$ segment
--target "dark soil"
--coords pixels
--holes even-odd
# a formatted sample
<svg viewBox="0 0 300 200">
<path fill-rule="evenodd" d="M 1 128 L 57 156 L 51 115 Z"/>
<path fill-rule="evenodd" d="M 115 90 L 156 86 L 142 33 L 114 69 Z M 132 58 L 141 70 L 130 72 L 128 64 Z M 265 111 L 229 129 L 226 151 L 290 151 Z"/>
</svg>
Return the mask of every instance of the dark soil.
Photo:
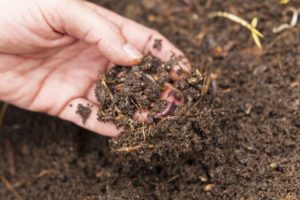
<svg viewBox="0 0 300 200">
<path fill-rule="evenodd" d="M 156 39 L 154 40 L 153 49 L 155 49 L 159 51 L 161 50 L 162 46 L 161 42 L 162 44 L 162 40 L 160 39 Z"/>
<path fill-rule="evenodd" d="M 194 68 L 191 73 L 186 79 L 174 82 L 170 79 L 169 72 L 176 63 L 174 58 L 167 62 L 163 62 L 152 55 L 147 55 L 140 65 L 129 67 L 117 66 L 107 74 L 98 80 L 96 92 L 96 96 L 101 106 L 98 112 L 98 121 L 113 121 L 116 125 L 125 129 L 120 136 L 111 140 L 110 141 L 112 151 L 126 155 L 129 160 L 142 161 L 152 166 L 158 164 L 162 165 L 175 164 L 179 158 L 186 160 L 196 155 L 204 149 L 206 145 L 211 145 L 206 141 L 223 134 L 219 127 L 223 127 L 226 121 L 225 110 L 222 106 L 220 98 L 208 94 L 206 83 L 209 85 L 207 69 L 203 70 Z M 173 102 L 159 99 L 166 83 L 172 83 L 179 91 L 172 90 L 168 93 L 168 97 L 174 95 L 173 100 L 177 99 L 185 104 L 177 107 Z M 149 110 L 148 118 L 148 122 L 134 121 L 133 114 L 140 110 Z"/>
<path fill-rule="evenodd" d="M 78 103 L 77 108 L 76 114 L 80 115 L 82 119 L 83 124 L 85 124 L 86 121 L 89 117 L 92 111 L 90 107 L 90 105 L 87 105 L 85 106 L 81 104 L 79 104 Z"/>
<path fill-rule="evenodd" d="M 154 135 L 147 135 L 145 142 L 140 132 L 134 136 L 128 132 L 116 139 L 117 143 L 112 145 L 114 150 L 141 144 L 152 144 L 154 148 L 143 148 L 130 152 L 112 152 L 107 138 L 90 133 L 66 122 L 42 114 L 30 113 L 10 106 L 1 131 L 0 166 L 0 199 L 16 199 L 16 192 L 24 199 L 250 199 L 272 199 L 293 200 L 300 199 L 300 80 L 300 31 L 298 25 L 279 34 L 272 33 L 273 28 L 290 20 L 291 14 L 285 11 L 289 5 L 299 9 L 300 3 L 292 0 L 288 5 L 280 5 L 277 0 L 263 1 L 245 1 L 241 0 L 223 1 L 100 1 L 105 6 L 135 20 L 159 30 L 184 51 L 191 61 L 194 67 L 202 66 L 201 71 L 208 68 L 208 72 L 212 80 L 208 93 L 192 100 L 200 101 L 193 113 L 183 121 L 177 120 L 175 125 L 174 119 L 166 119 L 165 129 L 157 127 L 160 122 L 155 122 Z M 235 23 L 223 18 L 206 18 L 209 13 L 222 10 L 235 14 L 250 22 L 253 17 L 258 17 L 258 29 L 264 33 L 263 50 L 257 50 L 248 30 Z M 15 175 L 10 175 L 8 167 L 7 150 L 5 142 L 8 137 L 14 146 L 16 170 Z M 168 117 L 176 117 L 184 107 L 176 107 Z M 12 184 L 14 190 L 4 181 L 3 177 Z M 169 130 L 173 126 L 177 126 L 177 130 Z M 109 87 L 114 88 L 116 84 L 112 83 Z M 163 163 L 162 155 L 167 155 Z M 125 110 L 118 108 L 126 115 Z M 129 161 L 136 160 L 134 165 Z"/>
</svg>

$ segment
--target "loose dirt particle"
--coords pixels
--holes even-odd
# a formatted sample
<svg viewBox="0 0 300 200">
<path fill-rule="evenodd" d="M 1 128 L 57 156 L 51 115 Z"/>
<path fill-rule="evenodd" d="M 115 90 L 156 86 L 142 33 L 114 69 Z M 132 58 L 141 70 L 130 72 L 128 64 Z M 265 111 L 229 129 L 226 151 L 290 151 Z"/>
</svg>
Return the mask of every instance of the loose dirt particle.
<svg viewBox="0 0 300 200">
<path fill-rule="evenodd" d="M 85 106 L 81 104 L 79 104 L 78 103 L 77 108 L 76 114 L 80 115 L 82 119 L 82 123 L 85 124 L 90 115 L 92 111 L 90 107 L 90 105 Z"/>
<path fill-rule="evenodd" d="M 154 41 L 153 48 L 159 51 L 162 49 L 162 40 L 160 39 L 155 39 Z"/>
</svg>

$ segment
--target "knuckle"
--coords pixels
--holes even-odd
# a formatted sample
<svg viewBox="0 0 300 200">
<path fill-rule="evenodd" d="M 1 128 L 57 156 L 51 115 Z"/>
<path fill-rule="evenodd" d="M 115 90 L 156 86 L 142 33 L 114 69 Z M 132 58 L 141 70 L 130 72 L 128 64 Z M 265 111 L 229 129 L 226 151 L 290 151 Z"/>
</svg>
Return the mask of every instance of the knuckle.
<svg viewBox="0 0 300 200">
<path fill-rule="evenodd" d="M 163 37 L 161 33 L 154 29 L 150 29 L 150 31 L 149 32 L 152 37 Z"/>
</svg>

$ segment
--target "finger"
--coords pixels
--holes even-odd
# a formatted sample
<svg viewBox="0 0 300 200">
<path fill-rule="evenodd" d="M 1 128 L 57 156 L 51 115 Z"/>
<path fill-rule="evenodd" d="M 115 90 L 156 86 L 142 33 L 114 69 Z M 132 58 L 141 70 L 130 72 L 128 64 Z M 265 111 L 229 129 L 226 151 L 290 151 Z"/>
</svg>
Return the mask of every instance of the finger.
<svg viewBox="0 0 300 200">
<path fill-rule="evenodd" d="M 89 2 L 85 2 L 85 4 L 107 18 L 109 20 L 115 23 L 120 27 L 123 34 L 130 43 L 140 51 L 148 52 L 153 51 L 152 53 L 163 60 L 167 61 L 173 53 L 177 55 L 183 55 L 183 53 L 172 44 L 163 36 L 155 30 L 148 28 L 137 23 L 131 20 L 125 18 L 111 11 L 101 7 Z M 155 39 L 161 40 L 162 46 L 162 50 L 153 49 L 153 44 Z"/>
<path fill-rule="evenodd" d="M 97 120 L 97 106 L 90 101 L 81 98 L 77 98 L 77 99 L 72 100 L 66 104 L 66 105 L 59 114 L 58 117 L 62 118 L 63 119 L 74 123 L 84 128 L 102 135 L 113 137 L 118 136 L 122 130 L 123 129 L 117 129 L 112 123 L 108 122 L 104 123 Z M 82 106 L 87 106 L 90 108 L 91 112 L 85 122 L 84 121 L 82 117 L 78 114 L 76 112 L 78 108 L 76 107 L 80 104 L 84 105 Z"/>
<path fill-rule="evenodd" d="M 55 24 L 56 29 L 61 32 L 66 33 L 77 38 L 89 43 L 93 44 L 97 44 L 99 49 L 103 54 L 106 57 L 114 63 L 127 66 L 128 65 L 133 65 L 139 63 L 141 60 L 143 55 L 138 50 L 128 43 L 118 26 L 101 15 L 88 7 L 81 1 L 69 0 L 71 1 L 61 1 L 60 6 L 61 7 L 54 11 L 58 13 L 60 22 Z"/>
<path fill-rule="evenodd" d="M 183 58 L 179 64 L 175 67 L 174 71 L 181 69 L 186 72 L 190 72 L 191 68 L 190 64 L 183 54 L 183 52 L 178 49 L 171 43 L 162 35 L 155 30 L 148 28 L 137 23 L 131 20 L 125 18 L 121 16 L 106 9 L 89 2 L 85 2 L 90 8 L 96 10 L 100 14 L 104 15 L 106 18 L 115 23 L 121 28 L 122 33 L 130 44 L 131 44 L 140 51 L 142 51 L 145 53 L 151 52 L 154 55 L 165 61 L 168 61 L 172 55 L 183 56 Z M 160 50 L 153 47 L 154 41 L 156 40 L 160 40 L 162 45 Z M 173 73 L 173 77 L 180 79 L 182 77 L 178 75 Z"/>
</svg>

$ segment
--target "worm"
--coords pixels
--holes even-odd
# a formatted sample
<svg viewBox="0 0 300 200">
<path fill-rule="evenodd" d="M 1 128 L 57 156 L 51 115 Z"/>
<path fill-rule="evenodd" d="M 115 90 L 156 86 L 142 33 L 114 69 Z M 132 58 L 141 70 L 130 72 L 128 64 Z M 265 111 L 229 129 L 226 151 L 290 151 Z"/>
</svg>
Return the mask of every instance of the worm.
<svg viewBox="0 0 300 200">
<path fill-rule="evenodd" d="M 174 105 L 175 105 L 176 99 L 176 91 L 172 90 L 171 90 L 168 95 L 168 102 L 166 106 L 162 112 L 158 113 L 155 117 L 155 118 L 159 118 L 167 116 L 171 111 Z"/>
</svg>

